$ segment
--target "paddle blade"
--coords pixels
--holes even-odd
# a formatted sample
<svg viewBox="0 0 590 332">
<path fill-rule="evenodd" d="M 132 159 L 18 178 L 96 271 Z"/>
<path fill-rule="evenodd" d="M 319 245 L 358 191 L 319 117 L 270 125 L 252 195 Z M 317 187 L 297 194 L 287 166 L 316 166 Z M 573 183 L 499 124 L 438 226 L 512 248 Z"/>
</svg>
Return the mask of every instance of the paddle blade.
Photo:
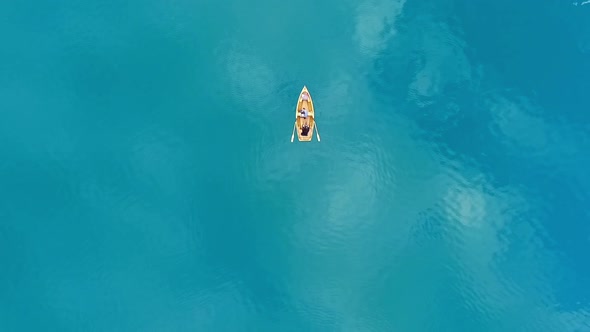
<svg viewBox="0 0 590 332">
<path fill-rule="evenodd" d="M 318 129 L 317 124 L 315 125 L 316 133 L 318 141 L 318 142 L 322 141 L 320 139 L 320 137 Z"/>
<path fill-rule="evenodd" d="M 294 127 L 292 133 L 291 142 L 293 142 L 294 138 L 294 133 L 296 128 L 296 124 L 295 122 Z"/>
</svg>

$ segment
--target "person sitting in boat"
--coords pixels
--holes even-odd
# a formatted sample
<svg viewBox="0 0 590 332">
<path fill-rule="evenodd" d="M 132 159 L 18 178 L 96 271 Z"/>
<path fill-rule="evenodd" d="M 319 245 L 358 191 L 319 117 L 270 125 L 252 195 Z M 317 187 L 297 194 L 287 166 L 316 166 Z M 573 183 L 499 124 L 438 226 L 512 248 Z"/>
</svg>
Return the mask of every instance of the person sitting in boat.
<svg viewBox="0 0 590 332">
<path fill-rule="evenodd" d="M 308 101 L 309 99 L 309 94 L 307 92 L 303 92 L 301 97 L 303 101 Z"/>
<path fill-rule="evenodd" d="M 307 110 L 304 106 L 300 112 L 300 116 L 304 119 L 308 119 L 307 118 L 309 114 L 308 110 Z"/>
<path fill-rule="evenodd" d="M 307 136 L 307 133 L 308 135 L 310 129 L 309 125 L 305 124 L 307 125 L 303 125 L 301 134 L 303 135 L 301 136 Z"/>
<path fill-rule="evenodd" d="M 306 125 L 308 125 L 309 121 L 308 120 L 308 114 L 309 116 L 308 110 L 304 107 L 303 107 L 300 113 L 300 117 L 302 118 L 302 123 Z"/>
<path fill-rule="evenodd" d="M 308 111 L 304 106 L 300 112 L 301 117 L 305 119 L 305 117 L 306 119 L 308 115 Z"/>
</svg>

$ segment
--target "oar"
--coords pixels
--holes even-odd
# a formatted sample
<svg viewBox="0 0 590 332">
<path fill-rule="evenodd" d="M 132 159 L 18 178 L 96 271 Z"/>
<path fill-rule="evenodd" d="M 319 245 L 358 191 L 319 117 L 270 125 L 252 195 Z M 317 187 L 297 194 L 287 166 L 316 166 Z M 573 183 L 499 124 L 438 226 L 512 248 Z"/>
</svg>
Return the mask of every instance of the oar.
<svg viewBox="0 0 590 332">
<path fill-rule="evenodd" d="M 294 126 L 291 139 L 291 142 L 293 142 L 294 138 L 294 133 L 296 128 L 296 124 L 295 122 Z"/>
<path fill-rule="evenodd" d="M 317 123 L 316 121 L 315 126 L 316 131 L 318 142 L 322 141 L 320 139 L 320 136 L 318 130 Z"/>
</svg>

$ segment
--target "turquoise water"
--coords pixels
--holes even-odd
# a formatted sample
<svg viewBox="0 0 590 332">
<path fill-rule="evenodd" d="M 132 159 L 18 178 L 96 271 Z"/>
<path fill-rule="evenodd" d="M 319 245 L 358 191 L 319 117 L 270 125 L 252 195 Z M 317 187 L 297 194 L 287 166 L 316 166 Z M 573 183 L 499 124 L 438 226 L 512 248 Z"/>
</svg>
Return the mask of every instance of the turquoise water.
<svg viewBox="0 0 590 332">
<path fill-rule="evenodd" d="M 326 2 L 169 1 L 15 2 L 0 3 L 0 188 L 0 331 L 590 331 L 590 222 L 590 103 L 587 90 L 590 77 L 590 5 L 580 1 L 513 2 L 381 0 Z M 315 101 L 321 142 L 290 143 L 296 98 L 305 84 Z"/>
</svg>

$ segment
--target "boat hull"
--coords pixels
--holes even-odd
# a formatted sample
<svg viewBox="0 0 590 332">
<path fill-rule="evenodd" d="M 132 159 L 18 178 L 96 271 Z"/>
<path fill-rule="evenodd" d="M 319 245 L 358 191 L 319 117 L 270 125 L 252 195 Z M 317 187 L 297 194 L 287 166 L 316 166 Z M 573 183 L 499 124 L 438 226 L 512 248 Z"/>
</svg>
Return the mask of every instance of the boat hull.
<svg viewBox="0 0 590 332">
<path fill-rule="evenodd" d="M 295 125 L 296 127 L 298 140 L 302 142 L 307 142 L 311 141 L 313 137 L 313 133 L 315 126 L 315 110 L 313 102 L 311 95 L 305 85 L 299 95 L 295 112 L 296 121 Z M 306 119 L 303 119 L 300 115 L 300 111 L 305 107 L 308 111 L 308 115 Z M 305 123 L 309 124 L 309 130 L 306 135 L 303 135 L 302 130 Z M 304 93 L 307 93 L 308 100 L 303 100 Z"/>
</svg>

